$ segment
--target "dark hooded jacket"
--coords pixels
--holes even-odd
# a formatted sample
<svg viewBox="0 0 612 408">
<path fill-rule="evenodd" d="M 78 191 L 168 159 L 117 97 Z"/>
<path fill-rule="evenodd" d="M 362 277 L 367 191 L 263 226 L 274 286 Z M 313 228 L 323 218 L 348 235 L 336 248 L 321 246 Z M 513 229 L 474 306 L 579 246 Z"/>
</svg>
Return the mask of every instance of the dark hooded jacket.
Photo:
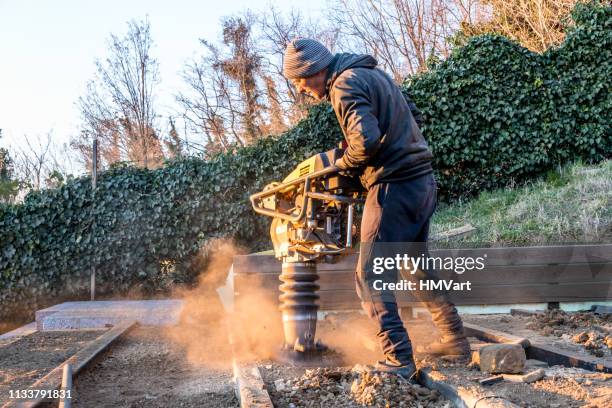
<svg viewBox="0 0 612 408">
<path fill-rule="evenodd" d="M 377 183 L 405 180 L 418 177 L 432 172 L 431 162 L 432 155 L 411 112 L 409 105 L 400 89 L 386 73 L 376 67 L 377 61 L 369 55 L 343 54 L 336 54 L 328 69 L 326 80 L 327 97 L 332 105 L 348 145 L 342 158 L 336 163 L 341 169 L 358 171 L 363 185 L 368 188 Z"/>
</svg>

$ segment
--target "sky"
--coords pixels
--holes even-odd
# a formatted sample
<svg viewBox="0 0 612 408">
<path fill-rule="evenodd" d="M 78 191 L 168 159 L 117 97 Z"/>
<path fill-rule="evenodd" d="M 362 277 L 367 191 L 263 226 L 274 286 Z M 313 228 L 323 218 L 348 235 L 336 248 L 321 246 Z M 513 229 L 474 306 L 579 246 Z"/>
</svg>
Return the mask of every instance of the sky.
<svg viewBox="0 0 612 408">
<path fill-rule="evenodd" d="M 84 93 L 87 81 L 94 78 L 96 58 L 103 59 L 108 53 L 107 43 L 111 32 L 120 36 L 127 32 L 127 20 L 149 18 L 154 43 L 153 53 L 158 60 L 161 83 L 158 93 L 159 113 L 176 109 L 173 95 L 182 85 L 179 73 L 185 62 L 198 55 L 202 49 L 199 43 L 200 38 L 215 41 L 219 38 L 221 17 L 237 14 L 249 9 L 255 12 L 269 9 L 271 4 L 283 11 L 294 8 L 307 16 L 317 16 L 324 9 L 326 0 L 216 0 L 173 0 L 108 0 L 102 1 L 80 0 L 0 0 L 0 127 L 3 131 L 0 140 L 0 148 L 22 145 L 24 133 L 35 140 L 52 131 L 55 143 L 64 143 L 77 133 L 80 120 L 76 102 Z"/>
</svg>

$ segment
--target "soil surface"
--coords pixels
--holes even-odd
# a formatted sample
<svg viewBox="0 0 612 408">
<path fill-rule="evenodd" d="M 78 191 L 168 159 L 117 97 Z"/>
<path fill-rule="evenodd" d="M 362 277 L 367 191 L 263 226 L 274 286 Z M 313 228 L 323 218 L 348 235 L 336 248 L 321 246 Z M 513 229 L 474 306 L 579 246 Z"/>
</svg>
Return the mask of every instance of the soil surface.
<svg viewBox="0 0 612 408">
<path fill-rule="evenodd" d="M 232 379 L 232 374 L 229 368 L 214 368 L 189 362 L 186 357 L 187 353 L 183 347 L 169 341 L 159 328 L 146 328 L 142 327 L 133 330 L 119 340 L 111 349 L 99 358 L 86 372 L 81 374 L 75 379 L 73 407 L 145 407 L 149 408 L 162 407 L 239 407 L 238 401 L 235 396 Z"/>
<path fill-rule="evenodd" d="M 433 391 L 419 385 L 412 385 L 396 376 L 382 373 L 376 374 L 364 371 L 364 366 L 358 365 L 351 367 L 313 368 L 309 369 L 269 362 L 260 366 L 260 371 L 275 407 L 281 408 L 314 407 L 407 407 L 432 408 L 442 407 L 449 408 L 453 405 L 437 391 Z"/>
<path fill-rule="evenodd" d="M 9 343 L 0 347 L 0 406 L 7 402 L 10 396 L 9 391 L 25 389 L 81 349 L 85 344 L 103 334 L 105 330 L 91 330 L 89 331 L 68 331 L 46 332 L 36 332 Z"/>
<path fill-rule="evenodd" d="M 420 367 L 432 367 L 431 377 L 438 381 L 442 381 L 468 391 L 474 395 L 493 395 L 505 398 L 521 407 L 536 408 L 586 407 L 593 408 L 604 408 L 612 406 L 612 375 L 592 372 L 586 370 L 556 366 L 545 368 L 545 377 L 541 380 L 531 383 L 519 383 L 504 381 L 489 386 L 482 386 L 477 382 L 492 375 L 480 372 L 479 368 L 462 362 L 452 362 L 441 359 L 434 359 L 428 358 L 418 362 Z M 528 368 L 526 372 L 533 370 Z"/>
<path fill-rule="evenodd" d="M 612 375 L 559 366 L 545 368 L 545 378 L 533 383 L 517 383 L 506 381 L 488 386 L 481 386 L 477 381 L 492 375 L 480 372 L 477 365 L 473 366 L 467 361 L 447 361 L 443 359 L 424 358 L 417 360 L 418 367 L 430 369 L 432 378 L 469 390 L 477 395 L 497 394 L 522 407 L 612 407 Z M 321 334 L 324 341 L 334 338 L 333 334 L 349 333 L 345 336 L 341 336 L 342 341 L 332 345 L 346 355 L 351 364 L 357 363 L 370 364 L 378 353 L 375 335 L 366 316 L 355 313 L 328 316 L 321 326 Z M 547 336 L 525 327 L 529 322 L 535 322 L 533 317 L 502 315 L 462 315 L 465 321 L 524 337 L 546 344 L 558 346 L 557 342 L 563 342 L 566 350 L 592 355 L 582 344 L 576 344 L 568 340 L 568 336 Z M 300 382 L 304 373 L 292 371 L 269 363 L 270 369 L 262 369 L 262 374 L 267 383 L 273 400 L 283 401 L 286 407 L 291 403 L 302 406 L 288 399 L 285 391 L 281 394 L 275 391 L 273 370 L 280 371 L 276 375 L 290 381 L 283 388 L 295 391 L 299 401 L 303 392 Z M 429 341 L 437 335 L 429 318 L 404 321 L 415 347 Z M 587 325 L 606 327 L 607 317 L 581 315 L 574 319 L 570 316 L 565 316 L 563 322 L 567 322 L 567 334 L 572 334 L 571 330 L 584 331 Z M 564 324 L 557 325 L 557 330 L 563 329 Z M 469 339 L 474 343 L 482 343 L 475 339 Z M 534 368 L 527 368 L 525 372 L 531 372 Z M 299 390 L 292 389 L 297 385 Z M 572 323 L 577 324 L 574 329 Z"/>
<path fill-rule="evenodd" d="M 214 407 L 225 408 L 238 407 L 239 403 L 235 395 L 231 369 L 232 351 L 228 341 L 227 327 L 221 305 L 215 293 L 203 290 L 182 293 L 185 303 L 179 324 L 171 327 L 137 327 L 123 335 L 73 379 L 72 407 L 152 407 Z M 8 389 L 24 389 L 81 349 L 90 341 L 105 332 L 97 331 L 37 332 L 17 340 L 9 339 L 0 345 L 0 407 L 8 398 Z M 45 407 L 57 407 L 56 400 Z"/>
<path fill-rule="evenodd" d="M 535 343 L 552 345 L 562 350 L 570 351 L 584 356 L 597 357 L 603 358 L 608 364 L 612 364 L 612 315 L 595 315 L 589 312 L 575 312 L 549 311 L 545 313 L 529 316 L 504 314 L 486 315 L 463 315 L 464 321 L 526 338 Z"/>
</svg>

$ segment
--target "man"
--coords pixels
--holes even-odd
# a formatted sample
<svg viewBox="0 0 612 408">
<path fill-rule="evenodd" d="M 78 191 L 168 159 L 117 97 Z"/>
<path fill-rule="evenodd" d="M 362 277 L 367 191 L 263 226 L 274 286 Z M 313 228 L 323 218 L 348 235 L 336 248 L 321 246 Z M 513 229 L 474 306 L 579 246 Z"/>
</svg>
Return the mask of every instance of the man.
<svg viewBox="0 0 612 408">
<path fill-rule="evenodd" d="M 412 102 L 407 101 L 399 88 L 388 75 L 376 67 L 377 61 L 369 55 L 341 54 L 332 55 L 324 45 L 315 40 L 300 38 L 288 43 L 284 57 L 283 72 L 300 93 L 305 93 L 319 100 L 327 99 L 332 105 L 348 145 L 343 155 L 335 164 L 343 171 L 357 173 L 368 192 L 361 225 L 361 244 L 356 276 L 357 291 L 367 314 L 378 323 L 379 330 L 377 335 L 386 360 L 377 363 L 376 370 L 395 373 L 409 380 L 416 372 L 411 343 L 398 312 L 394 292 L 374 290 L 372 269 L 373 259 L 377 254 L 388 253 L 390 248 L 398 248 L 398 243 L 422 243 L 418 250 L 426 252 L 430 220 L 436 205 L 436 185 L 431 164 L 432 156 L 415 120 L 420 114 Z M 429 346 L 424 352 L 435 355 L 465 355 L 469 353 L 469 345 L 464 335 L 462 322 L 453 304 L 449 302 L 446 293 L 420 293 L 420 299 L 426 304 L 441 335 L 440 341 Z M 417 280 L 438 279 L 434 270 L 418 270 L 414 276 Z M 390 278 L 397 278 L 395 270 Z"/>
</svg>

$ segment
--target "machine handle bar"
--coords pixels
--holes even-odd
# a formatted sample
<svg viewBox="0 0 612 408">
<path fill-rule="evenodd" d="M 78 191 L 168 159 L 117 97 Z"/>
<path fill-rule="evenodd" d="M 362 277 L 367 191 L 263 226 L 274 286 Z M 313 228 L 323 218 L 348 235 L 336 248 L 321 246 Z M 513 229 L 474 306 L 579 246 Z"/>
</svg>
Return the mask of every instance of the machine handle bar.
<svg viewBox="0 0 612 408">
<path fill-rule="evenodd" d="M 307 200 L 309 197 L 310 181 L 341 171 L 337 166 L 330 166 L 313 173 L 305 175 L 287 183 L 283 183 L 270 189 L 251 195 L 250 198 L 254 211 L 260 214 L 293 222 L 299 222 L 305 217 L 307 204 Z M 304 193 L 302 199 L 302 203 L 300 211 L 297 215 L 290 215 L 261 207 L 261 200 L 262 200 L 272 195 L 289 187 L 296 186 L 303 183 L 304 185 Z M 329 199 L 333 200 L 332 196 L 330 195 Z M 316 198 L 322 199 L 318 197 L 312 197 Z"/>
</svg>

